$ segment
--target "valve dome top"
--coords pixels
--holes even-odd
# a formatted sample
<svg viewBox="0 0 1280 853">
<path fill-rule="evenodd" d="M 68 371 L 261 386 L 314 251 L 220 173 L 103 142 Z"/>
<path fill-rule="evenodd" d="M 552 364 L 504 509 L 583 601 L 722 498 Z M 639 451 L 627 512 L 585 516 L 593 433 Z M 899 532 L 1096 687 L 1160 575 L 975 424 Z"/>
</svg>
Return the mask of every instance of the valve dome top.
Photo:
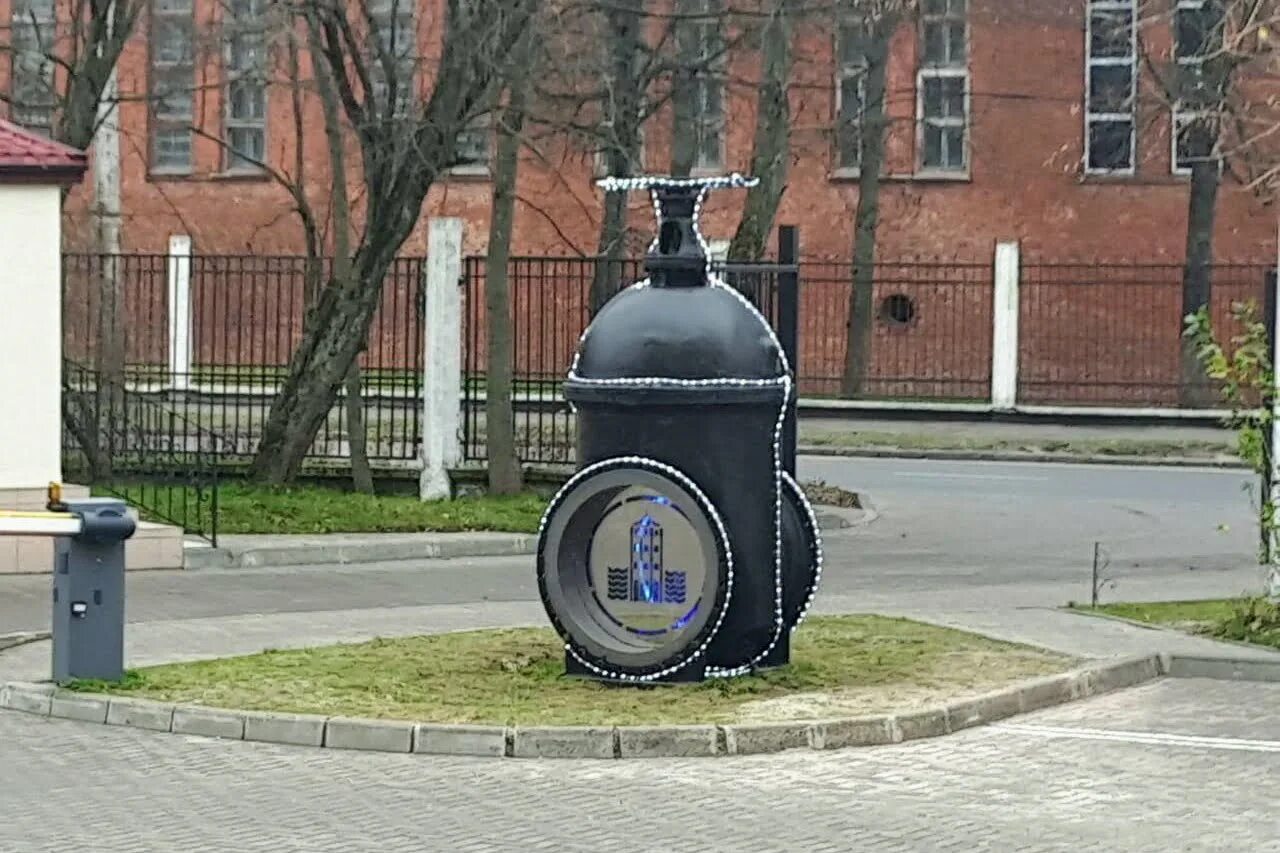
<svg viewBox="0 0 1280 853">
<path fill-rule="evenodd" d="M 787 372 L 780 347 L 769 324 L 744 297 L 709 273 L 708 247 L 698 227 L 698 216 L 707 194 L 711 189 L 753 187 L 759 180 L 736 174 L 724 177 L 682 179 L 663 177 L 607 178 L 597 183 L 608 191 L 650 190 L 658 220 L 658 233 L 644 259 L 649 278 L 621 291 L 600 310 L 583 338 L 570 375 L 570 381 L 654 378 L 689 381 L 730 379 L 775 380 Z"/>
</svg>

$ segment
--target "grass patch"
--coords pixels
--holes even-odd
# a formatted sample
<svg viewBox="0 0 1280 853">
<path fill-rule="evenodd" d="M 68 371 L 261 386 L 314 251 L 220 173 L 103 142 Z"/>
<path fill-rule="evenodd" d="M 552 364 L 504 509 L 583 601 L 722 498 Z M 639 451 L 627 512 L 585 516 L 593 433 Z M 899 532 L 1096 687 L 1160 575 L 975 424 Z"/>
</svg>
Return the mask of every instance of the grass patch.
<svg viewBox="0 0 1280 853">
<path fill-rule="evenodd" d="M 534 533 L 548 501 L 534 492 L 511 496 L 488 496 L 460 497 L 454 500 L 423 502 L 412 496 L 364 494 L 312 486 L 274 488 L 227 482 L 218 488 L 218 529 L 220 534 L 302 534 L 496 531 Z M 194 506 L 211 501 L 207 491 L 198 498 L 195 490 L 188 487 L 145 486 L 135 495 L 126 488 L 123 494 L 162 511 L 167 507 Z"/>
<path fill-rule="evenodd" d="M 1262 598 L 1236 598 L 1228 599 L 1147 603 L 1116 603 L 1097 607 L 1077 606 L 1071 608 L 1086 612 L 1095 612 L 1171 628 L 1211 638 L 1251 643 L 1280 649 L 1280 607 Z"/>
<path fill-rule="evenodd" d="M 400 495 L 371 495 L 317 486 L 269 487 L 227 481 L 218 488 L 218 534 L 302 534 L 450 532 L 490 531 L 536 533 L 548 499 L 532 491 L 513 496 L 468 495 L 449 501 L 422 502 L 417 497 Z M 206 517 L 212 510 L 212 493 L 188 487 L 144 484 L 107 489 L 99 486 L 92 490 L 94 495 L 116 495 L 150 509 L 139 509 L 142 519 L 162 522 L 199 513 Z M 819 504 L 859 508 L 858 494 L 820 482 L 808 482 L 802 485 L 810 500 Z"/>
<path fill-rule="evenodd" d="M 1224 455 L 1235 455 L 1236 447 L 1232 441 L 1206 441 L 1202 440 L 1170 441 L 1134 439 L 1090 439 L 1050 440 L 1030 438 L 986 438 L 920 433 L 896 433 L 865 431 L 819 433 L 804 436 L 801 444 L 817 447 L 848 448 L 872 447 L 911 450 L 943 450 L 1010 451 L 1034 453 L 1058 453 L 1082 456 L 1119 456 L 1211 458 Z"/>
<path fill-rule="evenodd" d="M 267 488 L 242 484 L 229 484 L 219 489 L 219 528 L 222 533 L 290 534 L 499 531 L 535 533 L 546 504 L 545 498 L 531 493 L 509 496 L 489 496 L 461 497 L 454 500 L 424 502 L 412 496 L 362 494 L 318 487 Z"/>
<path fill-rule="evenodd" d="M 77 682 L 71 689 L 116 693 L 217 707 L 457 723 L 611 725 L 782 720 L 877 712 L 931 703 L 963 693 L 986 691 L 1015 680 L 1061 671 L 1074 663 L 1070 658 L 945 628 L 878 616 L 813 617 L 795 636 L 791 665 L 763 675 L 700 684 L 650 687 L 612 687 L 564 676 L 562 644 L 549 628 L 474 631 L 299 650 L 273 651 L 242 657 L 131 670 L 123 683 Z"/>
</svg>

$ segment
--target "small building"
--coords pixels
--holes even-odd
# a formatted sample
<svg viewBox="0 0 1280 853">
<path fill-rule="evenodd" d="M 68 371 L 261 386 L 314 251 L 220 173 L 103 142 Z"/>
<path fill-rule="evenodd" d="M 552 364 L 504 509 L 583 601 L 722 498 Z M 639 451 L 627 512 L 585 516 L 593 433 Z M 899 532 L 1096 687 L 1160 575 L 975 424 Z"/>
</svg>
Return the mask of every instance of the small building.
<svg viewBox="0 0 1280 853">
<path fill-rule="evenodd" d="M 62 481 L 62 409 L 63 363 L 62 340 L 62 202 L 65 189 L 82 181 L 87 167 L 86 154 L 0 119 L 0 306 L 0 464 L 0 507 L 15 510 L 42 510 L 46 505 L 48 484 Z M 125 547 L 128 568 L 179 568 L 182 563 L 182 532 L 170 526 L 146 523 Z M 51 571 L 53 541 L 46 537 L 0 537 L 0 573 Z M 89 489 L 74 485 L 64 488 L 64 497 L 87 496 Z"/>
</svg>

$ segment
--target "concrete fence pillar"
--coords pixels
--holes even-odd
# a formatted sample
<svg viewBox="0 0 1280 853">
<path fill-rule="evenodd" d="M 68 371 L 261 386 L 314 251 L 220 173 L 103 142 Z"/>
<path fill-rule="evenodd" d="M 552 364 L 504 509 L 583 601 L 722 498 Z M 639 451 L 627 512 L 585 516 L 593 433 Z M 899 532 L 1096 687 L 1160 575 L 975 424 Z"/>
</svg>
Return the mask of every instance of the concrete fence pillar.
<svg viewBox="0 0 1280 853">
<path fill-rule="evenodd" d="M 190 297 L 192 264 L 192 241 L 189 235 L 172 235 L 169 240 L 167 267 L 168 293 L 168 361 L 169 387 L 174 390 L 188 390 L 192 369 L 192 310 Z"/>
<path fill-rule="evenodd" d="M 1020 249 L 1019 242 L 997 242 L 994 261 L 993 332 L 991 383 L 991 403 L 995 410 L 1011 410 L 1016 407 L 1018 386 Z"/>
<path fill-rule="evenodd" d="M 423 467 L 420 477 L 420 496 L 423 501 L 452 497 L 449 469 L 459 464 L 462 457 L 460 430 L 460 409 L 462 397 L 462 347 L 461 284 L 463 222 L 456 218 L 431 218 L 428 224 L 428 247 L 425 288 L 423 405 L 422 432 L 422 455 Z"/>
</svg>

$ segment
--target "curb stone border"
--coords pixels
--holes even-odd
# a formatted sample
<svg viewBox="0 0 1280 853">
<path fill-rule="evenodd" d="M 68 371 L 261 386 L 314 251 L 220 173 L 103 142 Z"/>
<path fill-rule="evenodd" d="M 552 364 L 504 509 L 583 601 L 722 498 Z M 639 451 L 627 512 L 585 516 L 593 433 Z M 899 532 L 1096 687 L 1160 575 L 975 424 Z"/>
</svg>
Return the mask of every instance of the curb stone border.
<svg viewBox="0 0 1280 853">
<path fill-rule="evenodd" d="M 479 538 L 460 533 L 441 535 L 455 537 L 433 541 L 364 541 L 339 545 L 314 542 L 291 544 L 268 544 L 237 551 L 222 547 L 216 548 L 190 545 L 184 548 L 183 571 L 209 571 L 287 567 L 360 565 L 374 562 L 526 556 L 536 553 L 537 538 L 535 534 L 513 533 L 488 534 Z M 877 514 L 868 508 L 862 510 L 815 504 L 820 532 L 828 534 L 866 526 L 876 519 Z M 43 636 L 13 635 L 22 638 L 14 645 L 49 638 L 46 631 Z M 7 635 L 0 635 L 0 650 L 4 649 Z"/>
<path fill-rule="evenodd" d="M 35 631 L 33 632 L 17 632 L 0 634 L 0 651 L 2 651 L 31 643 L 50 639 L 52 634 L 48 631 Z"/>
<path fill-rule="evenodd" d="M 1024 462 L 1041 463 L 1068 463 L 1090 465 L 1153 466 L 1168 467 L 1207 468 L 1247 470 L 1249 466 L 1237 457 L 1232 455 L 1165 457 L 1156 455 L 1082 454 L 1042 451 L 1038 452 L 1026 451 L 974 450 L 955 448 L 922 449 L 872 445 L 864 446 L 838 447 L 826 445 L 802 445 L 797 448 L 798 455 L 833 457 L 899 459 L 926 459 L 944 461 Z"/>
<path fill-rule="evenodd" d="M 1024 681 L 1003 689 L 937 706 L 904 713 L 785 723 L 651 726 L 551 727 L 451 725 L 212 708 L 111 695 L 64 691 L 49 683 L 12 682 L 0 684 L 0 708 L 49 717 L 207 737 L 328 748 L 415 754 L 501 758 L 574 758 L 619 759 L 729 756 L 773 753 L 795 749 L 826 750 L 898 744 L 917 739 L 939 737 L 1025 713 L 1146 683 L 1164 676 L 1224 678 L 1280 682 L 1280 662 L 1233 660 L 1152 654 L 1094 663 L 1058 674 Z"/>
</svg>

